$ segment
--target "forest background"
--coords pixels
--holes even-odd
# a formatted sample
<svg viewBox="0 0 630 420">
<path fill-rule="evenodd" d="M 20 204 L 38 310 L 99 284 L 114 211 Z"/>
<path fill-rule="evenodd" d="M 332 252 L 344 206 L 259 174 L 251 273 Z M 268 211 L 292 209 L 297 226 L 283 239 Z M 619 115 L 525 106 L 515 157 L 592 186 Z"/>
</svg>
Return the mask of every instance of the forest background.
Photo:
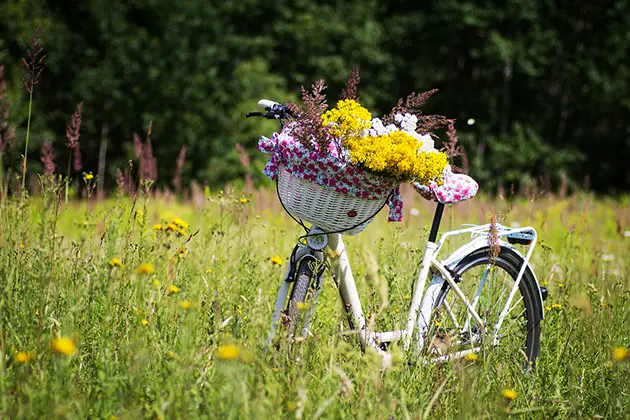
<svg viewBox="0 0 630 420">
<path fill-rule="evenodd" d="M 98 170 L 101 190 L 114 189 L 117 169 L 125 170 L 134 156 L 133 133 L 144 137 L 152 120 L 152 151 L 158 163 L 157 186 L 164 188 L 193 181 L 213 188 L 249 177 L 258 184 L 267 182 L 261 173 L 266 156 L 254 150 L 259 135 L 278 129 L 272 122 L 245 120 L 244 113 L 255 110 L 257 99 L 266 98 L 282 102 L 299 100 L 300 87 L 321 78 L 327 79 L 329 97 L 335 99 L 352 67 L 361 65 L 362 83 L 359 88 L 361 102 L 376 114 L 387 113 L 399 98 L 412 91 L 439 90 L 428 103 L 426 111 L 456 118 L 460 141 L 468 155 L 462 163 L 487 191 L 567 188 L 574 191 L 586 188 L 607 195 L 630 190 L 630 172 L 625 169 L 630 153 L 630 1 L 568 1 L 512 0 L 504 1 L 330 0 L 256 1 L 159 0 L 107 1 L 3 0 L 0 4 L 0 62 L 3 66 L 10 111 L 0 116 L 17 130 L 11 144 L 3 143 L 3 168 L 18 171 L 24 144 L 29 97 L 20 80 L 25 71 L 22 61 L 35 26 L 40 25 L 45 67 L 34 95 L 29 152 L 37 156 L 44 141 L 52 142 L 58 162 L 68 162 L 65 129 L 78 102 L 83 102 L 80 150 L 83 161 L 80 170 Z M 41 172 L 39 159 L 29 159 L 29 174 Z M 241 165 L 237 143 L 244 149 L 251 164 Z M 177 180 L 178 160 L 182 176 Z"/>
</svg>

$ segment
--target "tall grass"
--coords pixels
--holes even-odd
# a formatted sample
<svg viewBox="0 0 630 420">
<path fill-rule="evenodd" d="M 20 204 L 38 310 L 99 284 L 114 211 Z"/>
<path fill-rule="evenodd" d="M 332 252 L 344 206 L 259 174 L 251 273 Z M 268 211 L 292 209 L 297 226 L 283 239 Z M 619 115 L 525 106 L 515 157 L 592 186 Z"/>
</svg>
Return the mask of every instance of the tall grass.
<svg viewBox="0 0 630 420">
<path fill-rule="evenodd" d="M 355 336 L 349 332 L 333 280 L 327 278 L 313 328 L 313 336 L 299 345 L 300 361 L 288 358 L 283 351 L 263 349 L 276 293 L 284 267 L 272 262 L 274 255 L 285 261 L 300 230 L 280 210 L 272 192 L 259 191 L 248 197 L 225 194 L 209 195 L 201 206 L 140 196 L 136 201 L 123 197 L 98 203 L 79 202 L 60 207 L 62 186 L 29 204 L 23 241 L 11 217 L 17 211 L 7 204 L 2 208 L 0 250 L 0 416 L 10 418 L 184 418 L 213 417 L 230 418 L 327 417 L 413 418 L 494 417 L 508 413 L 530 417 L 559 416 L 621 418 L 630 410 L 628 383 L 630 364 L 613 358 L 614 349 L 630 347 L 629 282 L 630 215 L 627 197 L 614 202 L 583 195 L 562 200 L 549 197 L 535 201 L 519 200 L 511 205 L 481 197 L 447 210 L 443 230 L 467 222 L 487 222 L 491 207 L 507 213 L 506 221 L 536 226 L 543 243 L 534 254 L 533 265 L 540 281 L 550 289 L 538 367 L 532 375 L 521 372 L 520 356 L 490 351 L 479 361 L 458 360 L 438 365 L 415 363 L 395 347 L 392 367 L 382 371 L 379 356 L 359 350 Z M 403 326 L 413 275 L 427 234 L 431 205 L 408 195 L 405 222 L 391 225 L 380 218 L 363 234 L 346 239 L 366 312 L 377 314 L 378 328 Z M 389 308 L 381 313 L 382 300 L 364 265 L 373 256 L 386 281 Z M 50 346 L 54 338 L 68 337 L 77 347 L 69 356 Z M 512 402 L 502 395 L 506 388 L 518 394 Z"/>
</svg>

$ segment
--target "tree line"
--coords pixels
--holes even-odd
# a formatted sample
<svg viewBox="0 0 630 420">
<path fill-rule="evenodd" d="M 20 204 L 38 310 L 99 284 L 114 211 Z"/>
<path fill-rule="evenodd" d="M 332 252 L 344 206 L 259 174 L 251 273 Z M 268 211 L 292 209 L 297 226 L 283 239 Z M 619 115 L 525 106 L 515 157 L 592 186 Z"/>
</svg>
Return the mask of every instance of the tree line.
<svg viewBox="0 0 630 420">
<path fill-rule="evenodd" d="M 266 182 L 260 173 L 266 157 L 254 149 L 259 135 L 278 129 L 272 122 L 245 120 L 244 114 L 255 109 L 258 98 L 286 101 L 298 101 L 301 87 L 324 77 L 328 83 L 328 96 L 335 99 L 352 67 L 361 66 L 360 100 L 375 114 L 386 114 L 407 93 L 439 89 L 427 104 L 427 112 L 456 117 L 459 139 L 468 156 L 460 164 L 487 189 L 542 187 L 555 189 L 563 185 L 575 190 L 585 187 L 608 194 L 630 190 L 630 171 L 625 169 L 630 153 L 630 0 L 595 2 L 590 1 L 538 0 L 477 1 L 451 0 L 419 2 L 414 0 L 297 0 L 220 2 L 161 0 L 106 1 L 4 0 L 0 15 L 0 64 L 4 64 L 7 98 L 12 102 L 10 115 L 0 115 L 17 128 L 13 151 L 3 150 L 3 168 L 18 167 L 23 147 L 28 98 L 20 80 L 29 37 L 38 24 L 46 57 L 40 81 L 34 90 L 29 154 L 36 157 L 45 139 L 51 142 L 58 160 L 66 163 L 70 152 L 63 134 L 79 101 L 83 104 L 79 146 L 84 168 L 95 170 L 105 158 L 105 185 L 114 186 L 118 169 L 127 167 L 135 157 L 134 136 L 145 138 L 151 120 L 152 153 L 157 162 L 157 185 L 169 186 L 194 179 L 213 187 L 249 177 L 256 182 Z M 28 168 L 38 171 L 39 159 L 31 159 Z"/>
</svg>

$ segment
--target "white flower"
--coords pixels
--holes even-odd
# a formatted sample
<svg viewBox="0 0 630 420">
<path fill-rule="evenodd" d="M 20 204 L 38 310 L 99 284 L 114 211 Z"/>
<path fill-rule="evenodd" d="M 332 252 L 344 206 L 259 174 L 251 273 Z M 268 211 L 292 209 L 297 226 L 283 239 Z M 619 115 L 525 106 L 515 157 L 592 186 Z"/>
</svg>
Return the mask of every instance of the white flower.
<svg viewBox="0 0 630 420">
<path fill-rule="evenodd" d="M 422 144 L 420 151 L 430 152 L 431 151 L 435 151 L 433 138 L 428 134 L 424 135 L 420 135 L 418 139 Z"/>
<path fill-rule="evenodd" d="M 401 128 L 405 131 L 415 132 L 417 125 L 418 120 L 417 116 L 412 114 L 406 113 L 403 117 L 402 115 L 399 121 Z M 397 114 L 397 116 L 395 117 L 397 117 L 401 114 Z M 398 122 L 398 117 L 397 120 Z"/>
</svg>

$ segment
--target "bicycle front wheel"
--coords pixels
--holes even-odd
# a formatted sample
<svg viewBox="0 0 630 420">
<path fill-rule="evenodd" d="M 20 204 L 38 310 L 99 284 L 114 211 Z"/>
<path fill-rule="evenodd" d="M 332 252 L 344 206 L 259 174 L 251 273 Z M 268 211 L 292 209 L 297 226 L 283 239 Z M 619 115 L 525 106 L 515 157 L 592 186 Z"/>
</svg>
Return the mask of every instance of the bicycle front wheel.
<svg viewBox="0 0 630 420">
<path fill-rule="evenodd" d="M 495 260 L 491 262 L 487 247 L 474 251 L 457 264 L 453 271 L 455 281 L 474 308 L 486 327 L 485 331 L 481 331 L 462 300 L 457 297 L 448 283 L 444 282 L 434 301 L 431 331 L 429 338 L 429 346 L 432 352 L 440 356 L 463 355 L 483 350 L 483 345 L 487 343 L 511 356 L 515 355 L 529 365 L 533 366 L 539 351 L 542 313 L 542 304 L 535 278 L 529 267 L 526 268 L 517 290 L 501 322 L 499 322 L 523 262 L 522 257 L 511 249 L 503 247 Z"/>
</svg>

